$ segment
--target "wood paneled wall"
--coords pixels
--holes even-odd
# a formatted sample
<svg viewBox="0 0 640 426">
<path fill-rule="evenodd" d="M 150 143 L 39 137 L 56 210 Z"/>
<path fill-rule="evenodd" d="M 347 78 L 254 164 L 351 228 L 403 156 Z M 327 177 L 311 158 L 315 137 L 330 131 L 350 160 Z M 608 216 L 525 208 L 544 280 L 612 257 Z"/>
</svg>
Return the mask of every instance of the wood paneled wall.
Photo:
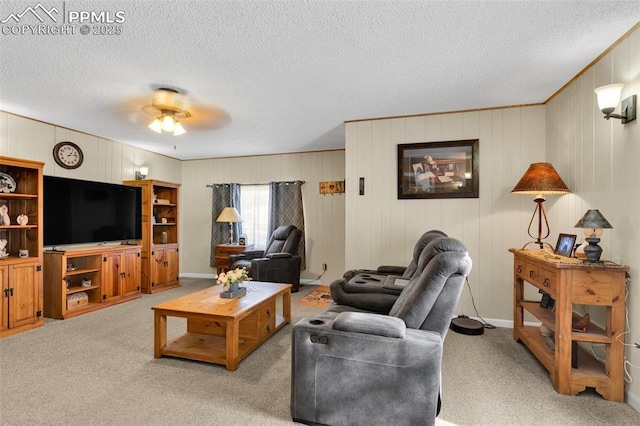
<svg viewBox="0 0 640 426">
<path fill-rule="evenodd" d="M 0 111 L 0 155 L 36 160 L 45 162 L 44 174 L 104 182 L 118 183 L 135 178 L 136 167 L 149 166 L 149 178 L 181 184 L 180 252 L 181 260 L 181 275 L 212 276 L 216 271 L 209 267 L 209 247 L 211 224 L 211 193 L 206 184 L 227 182 L 250 183 L 264 183 L 283 180 L 305 180 L 304 193 L 307 254 L 307 270 L 302 273 L 302 278 L 315 279 L 322 274 L 322 262 L 327 261 L 328 269 L 319 281 L 327 284 L 344 273 L 345 195 L 319 195 L 319 181 L 343 180 L 345 167 L 343 150 L 293 154 L 188 161 L 184 162 L 118 142 Z M 83 166 L 75 170 L 65 170 L 53 162 L 52 151 L 56 142 L 70 140 L 82 148 L 85 155 Z"/>
<path fill-rule="evenodd" d="M 117 183 L 135 178 L 135 169 L 140 166 L 148 166 L 150 170 L 148 177 L 173 182 L 180 183 L 182 171 L 181 162 L 176 160 L 125 144 L 42 122 L 0 111 L 0 154 L 8 156 L 45 162 L 44 174 L 86 180 Z M 84 154 L 84 162 L 80 168 L 73 170 L 66 170 L 57 165 L 53 159 L 52 152 L 54 145 L 61 141 L 71 141 L 80 146 Z"/>
<path fill-rule="evenodd" d="M 345 269 L 385 264 L 408 265 L 414 245 L 421 234 L 431 229 L 439 229 L 465 242 L 474 263 L 470 279 L 470 286 L 480 316 L 511 321 L 512 317 L 512 257 L 507 250 L 511 247 L 521 247 L 528 239 L 526 230 L 534 207 L 533 196 L 511 194 L 511 190 L 531 163 L 545 160 L 545 123 L 544 106 L 531 106 L 482 111 L 351 122 L 346 124 L 346 230 Z M 480 173 L 480 198 L 474 199 L 397 200 L 397 144 L 472 139 L 479 139 Z M 475 317 L 469 290 L 465 288 L 458 311 Z M 358 195 L 358 179 L 365 177 L 365 196 Z M 555 210 L 551 198 L 547 209 Z"/>
<path fill-rule="evenodd" d="M 579 240 L 584 239 L 581 230 L 571 228 L 587 210 L 592 208 L 599 209 L 612 225 L 614 229 L 604 230 L 600 245 L 604 250 L 603 257 L 630 266 L 631 281 L 628 290 L 627 304 L 629 333 L 625 336 L 627 343 L 640 342 L 640 288 L 638 280 L 640 268 L 640 179 L 638 172 L 640 161 L 640 118 L 623 126 L 619 120 L 605 120 L 598 108 L 594 89 L 603 85 L 615 83 L 625 83 L 622 98 L 635 94 L 640 96 L 640 28 L 628 36 L 546 105 L 546 120 L 547 124 L 546 147 L 548 160 L 554 163 L 566 165 L 565 169 L 570 171 L 571 188 L 575 196 L 572 201 L 557 219 L 563 229 L 571 230 L 578 235 Z M 640 383 L 637 369 L 629 368 L 635 382 L 627 386 L 627 400 L 640 412 Z M 640 350 L 630 347 L 626 351 L 627 360 L 634 366 L 640 366 Z M 604 317 L 596 309 L 591 309 L 589 314 L 602 322 Z M 604 356 L 603 350 L 596 350 L 599 356 Z"/>
<path fill-rule="evenodd" d="M 344 273 L 345 195 L 319 195 L 319 182 L 326 181 L 343 180 L 345 171 L 344 150 L 319 152 L 187 161 L 183 162 L 183 185 L 182 190 L 183 207 L 180 214 L 183 219 L 182 238 L 184 242 L 181 251 L 181 269 L 195 276 L 200 275 L 207 276 L 215 273 L 215 269 L 209 267 L 209 254 L 212 214 L 211 210 L 212 192 L 206 185 L 216 183 L 267 183 L 271 181 L 301 180 L 306 182 L 303 186 L 303 199 L 305 210 L 305 232 L 307 256 L 307 269 L 301 273 L 303 279 L 315 279 L 322 274 L 322 262 L 327 261 L 328 269 L 320 280 L 323 284 L 327 284 Z"/>
</svg>

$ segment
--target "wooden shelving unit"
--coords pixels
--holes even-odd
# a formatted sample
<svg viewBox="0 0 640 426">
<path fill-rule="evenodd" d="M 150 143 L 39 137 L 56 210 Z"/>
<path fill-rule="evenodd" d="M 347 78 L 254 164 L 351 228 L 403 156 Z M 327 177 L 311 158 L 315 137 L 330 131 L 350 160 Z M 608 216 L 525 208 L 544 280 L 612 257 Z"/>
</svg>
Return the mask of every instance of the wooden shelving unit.
<svg viewBox="0 0 640 426">
<path fill-rule="evenodd" d="M 137 186 L 142 188 L 142 216 L 143 235 L 140 244 L 142 248 L 142 292 L 147 293 L 154 293 L 180 286 L 179 277 L 179 247 L 178 243 L 179 201 L 179 184 L 172 183 L 149 179 L 124 181 L 125 185 Z"/>
<path fill-rule="evenodd" d="M 141 297 L 140 272 L 141 246 L 133 245 L 115 245 L 80 248 L 61 251 L 44 251 L 45 283 L 44 297 L 45 305 L 44 313 L 47 318 L 65 319 Z M 76 294 L 82 295 L 82 303 L 77 304 L 73 297 L 68 297 Z"/>
<path fill-rule="evenodd" d="M 6 206 L 10 220 L 9 225 L 0 220 L 0 239 L 7 242 L 4 251 L 8 256 L 0 259 L 0 337 L 32 329 L 43 325 L 43 279 L 42 275 L 43 209 L 43 163 L 32 161 L 0 156 L 0 206 Z M 17 219 L 18 215 L 25 215 L 28 220 L 27 224 L 18 224 Z M 20 257 L 20 250 L 28 250 L 28 256 Z"/>
<path fill-rule="evenodd" d="M 552 383 L 557 392 L 567 395 L 575 395 L 589 387 L 593 388 L 607 400 L 624 402 L 624 370 L 625 292 L 625 280 L 628 267 L 607 262 L 598 265 L 581 263 L 575 259 L 550 256 L 544 252 L 510 249 L 514 256 L 514 340 L 523 342 L 549 372 Z M 580 316 L 573 311 L 573 305 L 588 305 L 605 307 L 606 329 L 590 322 L 585 332 L 572 331 L 572 325 Z M 549 294 L 555 301 L 555 309 L 543 308 L 538 301 L 524 300 L 524 286 L 525 282 Z M 554 333 L 554 350 L 548 345 L 539 327 L 525 326 L 523 320 L 525 309 Z M 578 342 L 605 344 L 606 350 L 605 362 L 601 363 L 580 346 Z M 572 367 L 572 359 L 578 363 Z"/>
</svg>

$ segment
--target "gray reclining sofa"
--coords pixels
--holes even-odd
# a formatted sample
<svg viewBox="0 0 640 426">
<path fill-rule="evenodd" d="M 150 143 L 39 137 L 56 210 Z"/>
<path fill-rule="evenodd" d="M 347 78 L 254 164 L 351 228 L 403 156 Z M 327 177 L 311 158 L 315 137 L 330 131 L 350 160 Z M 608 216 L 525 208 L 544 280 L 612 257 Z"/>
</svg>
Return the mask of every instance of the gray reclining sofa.
<svg viewBox="0 0 640 426">
<path fill-rule="evenodd" d="M 418 264 L 424 268 L 410 279 L 386 315 L 347 305 L 333 304 L 325 311 L 314 318 L 301 319 L 292 329 L 292 369 L 291 414 L 294 421 L 316 425 L 433 425 L 439 409 L 442 352 L 443 342 L 465 281 L 472 267 L 472 262 L 463 244 L 454 238 L 443 237 L 432 240 L 421 255 Z"/>
</svg>

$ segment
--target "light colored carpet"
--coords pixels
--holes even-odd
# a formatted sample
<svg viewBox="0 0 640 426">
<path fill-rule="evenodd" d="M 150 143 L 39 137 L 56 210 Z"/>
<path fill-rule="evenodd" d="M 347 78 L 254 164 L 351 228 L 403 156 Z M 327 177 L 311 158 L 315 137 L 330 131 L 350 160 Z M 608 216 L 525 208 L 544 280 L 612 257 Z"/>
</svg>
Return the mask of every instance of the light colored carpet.
<svg viewBox="0 0 640 426">
<path fill-rule="evenodd" d="M 627 404 L 606 401 L 591 389 L 574 396 L 559 395 L 554 389 L 547 371 L 528 350 L 523 344 L 514 342 L 511 328 L 486 329 L 482 336 L 468 336 L 449 331 L 445 340 L 443 358 L 443 405 L 440 417 L 461 426 L 471 425 L 475 426 L 514 425 L 530 426 L 599 425 L 640 425 L 640 414 Z"/>
<path fill-rule="evenodd" d="M 171 358 L 153 359 L 153 305 L 208 287 L 212 281 L 185 278 L 181 287 L 64 321 L 46 319 L 45 327 L 0 339 L 0 425 L 290 425 L 290 355 L 291 325 L 286 326 L 240 363 L 238 371 L 229 372 L 222 366 Z M 575 397 L 562 396 L 554 392 L 547 373 L 521 345 L 513 342 L 507 329 L 488 330 L 483 336 L 465 336 L 450 332 L 446 340 L 443 367 L 444 406 L 438 421 L 439 425 L 567 425 L 640 424 L 640 415 L 627 405 L 608 402 L 591 392 Z M 303 317 L 312 317 L 323 308 L 296 304 L 315 287 L 307 285 L 292 297 L 293 324 Z M 184 332 L 184 320 L 168 318 L 169 339 Z"/>
</svg>

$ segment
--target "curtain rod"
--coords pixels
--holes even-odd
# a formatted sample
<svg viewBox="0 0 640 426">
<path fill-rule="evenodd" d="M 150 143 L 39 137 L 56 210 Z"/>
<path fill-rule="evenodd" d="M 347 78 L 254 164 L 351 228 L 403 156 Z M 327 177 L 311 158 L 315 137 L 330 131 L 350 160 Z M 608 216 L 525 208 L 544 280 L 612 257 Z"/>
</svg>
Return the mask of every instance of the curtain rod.
<svg viewBox="0 0 640 426">
<path fill-rule="evenodd" d="M 267 183 L 243 183 L 239 185 L 268 185 L 271 183 L 269 182 Z M 206 187 L 208 188 L 212 188 L 215 186 L 211 184 L 206 184 Z M 302 184 L 306 183 L 306 181 L 297 180 L 291 182 L 301 182 Z M 279 183 L 281 182 L 277 182 L 275 183 Z"/>
</svg>

